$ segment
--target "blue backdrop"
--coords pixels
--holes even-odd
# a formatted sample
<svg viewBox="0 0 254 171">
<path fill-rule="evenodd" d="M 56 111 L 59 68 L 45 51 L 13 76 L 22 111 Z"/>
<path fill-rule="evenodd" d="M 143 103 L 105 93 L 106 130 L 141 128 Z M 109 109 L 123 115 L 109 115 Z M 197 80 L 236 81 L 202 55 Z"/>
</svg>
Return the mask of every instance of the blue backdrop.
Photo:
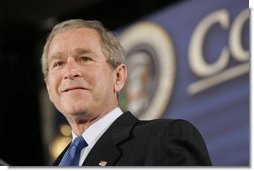
<svg viewBox="0 0 254 171">
<path fill-rule="evenodd" d="M 204 137 L 210 154 L 213 165 L 222 166 L 239 166 L 243 165 L 248 166 L 250 158 L 250 141 L 249 90 L 249 20 L 248 1 L 240 0 L 192 0 L 177 4 L 164 9 L 141 19 L 132 24 L 137 24 L 142 21 L 146 21 L 154 23 L 165 29 L 173 45 L 175 65 L 173 89 L 169 95 L 170 99 L 161 117 L 168 118 L 180 118 L 188 120 L 196 126 Z M 227 55 L 219 67 L 214 65 L 222 59 L 221 55 L 223 47 Z M 119 34 L 129 30 L 129 25 L 119 30 Z"/>
</svg>

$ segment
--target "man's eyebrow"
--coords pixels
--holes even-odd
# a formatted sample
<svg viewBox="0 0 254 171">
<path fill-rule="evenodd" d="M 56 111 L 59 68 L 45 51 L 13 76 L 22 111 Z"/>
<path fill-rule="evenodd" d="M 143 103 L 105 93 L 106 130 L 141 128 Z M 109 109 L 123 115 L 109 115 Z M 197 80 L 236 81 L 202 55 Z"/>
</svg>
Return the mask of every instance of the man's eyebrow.
<svg viewBox="0 0 254 171">
<path fill-rule="evenodd" d="M 91 50 L 86 48 L 78 48 L 74 49 L 71 53 L 71 56 L 76 56 L 82 54 L 90 54 L 94 56 L 94 57 L 98 56 Z M 55 53 L 48 58 L 49 63 L 54 60 L 62 59 L 63 57 L 61 52 L 57 52 Z"/>
<path fill-rule="evenodd" d="M 60 52 L 58 52 L 50 56 L 49 57 L 48 59 L 49 63 L 53 60 L 60 59 L 62 55 Z"/>
<path fill-rule="evenodd" d="M 94 54 L 90 49 L 84 48 L 77 48 L 72 52 L 72 56 L 73 54 L 74 56 L 78 54 Z"/>
</svg>

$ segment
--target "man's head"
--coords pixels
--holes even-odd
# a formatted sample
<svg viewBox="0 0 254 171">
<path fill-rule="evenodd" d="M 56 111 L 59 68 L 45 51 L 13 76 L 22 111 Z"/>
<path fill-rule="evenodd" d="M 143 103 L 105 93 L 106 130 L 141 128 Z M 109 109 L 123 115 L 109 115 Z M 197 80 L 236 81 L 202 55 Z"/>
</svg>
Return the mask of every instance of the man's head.
<svg viewBox="0 0 254 171">
<path fill-rule="evenodd" d="M 80 19 L 74 19 L 72 20 L 68 20 L 58 24 L 54 27 L 48 37 L 43 50 L 42 59 L 41 57 L 42 69 L 44 77 L 45 78 L 47 78 L 48 70 L 48 59 L 47 57 L 49 45 L 52 39 L 59 33 L 69 30 L 81 28 L 90 28 L 96 30 L 100 36 L 104 55 L 106 56 L 108 61 L 110 65 L 114 68 L 119 64 L 123 63 L 124 61 L 124 51 L 117 37 L 111 32 L 106 29 L 100 22 L 95 20 L 93 21 L 88 21 Z"/>
<path fill-rule="evenodd" d="M 123 87 L 127 76 L 127 68 L 123 63 L 124 53 L 117 37 L 107 30 L 97 21 L 69 20 L 55 26 L 49 36 L 45 45 L 42 57 L 42 68 L 50 99 L 59 111 L 65 115 L 70 120 L 84 120 L 88 119 L 88 120 L 108 112 L 117 106 L 117 95 Z"/>
</svg>

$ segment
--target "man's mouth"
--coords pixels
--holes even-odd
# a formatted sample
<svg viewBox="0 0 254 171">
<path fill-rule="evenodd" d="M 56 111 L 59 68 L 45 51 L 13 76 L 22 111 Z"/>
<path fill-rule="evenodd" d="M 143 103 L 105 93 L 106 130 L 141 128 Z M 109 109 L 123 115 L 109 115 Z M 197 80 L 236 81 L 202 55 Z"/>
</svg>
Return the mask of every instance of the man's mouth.
<svg viewBox="0 0 254 171">
<path fill-rule="evenodd" d="M 67 92 L 77 90 L 88 90 L 86 88 L 82 87 L 73 87 L 65 89 L 61 92 Z"/>
</svg>

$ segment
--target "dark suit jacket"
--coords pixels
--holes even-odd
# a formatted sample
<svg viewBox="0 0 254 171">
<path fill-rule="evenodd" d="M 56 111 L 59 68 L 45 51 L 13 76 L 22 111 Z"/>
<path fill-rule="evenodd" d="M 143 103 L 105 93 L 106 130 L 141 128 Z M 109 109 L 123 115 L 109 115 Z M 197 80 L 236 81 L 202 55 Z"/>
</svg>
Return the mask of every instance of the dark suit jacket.
<svg viewBox="0 0 254 171">
<path fill-rule="evenodd" d="M 115 165 L 116 166 L 196 166 L 200 165 L 207 166 L 211 165 L 211 163 L 205 142 L 196 128 L 187 121 L 181 120 L 160 119 L 148 121 L 141 121 L 139 120 L 129 112 L 126 112 L 115 121 L 113 123 L 97 142 L 91 150 L 83 164 L 85 166 L 99 166 L 100 161 L 107 161 L 106 165 L 109 166 Z M 56 160 L 53 165 L 58 165 L 68 147 L 64 150 Z"/>
</svg>

